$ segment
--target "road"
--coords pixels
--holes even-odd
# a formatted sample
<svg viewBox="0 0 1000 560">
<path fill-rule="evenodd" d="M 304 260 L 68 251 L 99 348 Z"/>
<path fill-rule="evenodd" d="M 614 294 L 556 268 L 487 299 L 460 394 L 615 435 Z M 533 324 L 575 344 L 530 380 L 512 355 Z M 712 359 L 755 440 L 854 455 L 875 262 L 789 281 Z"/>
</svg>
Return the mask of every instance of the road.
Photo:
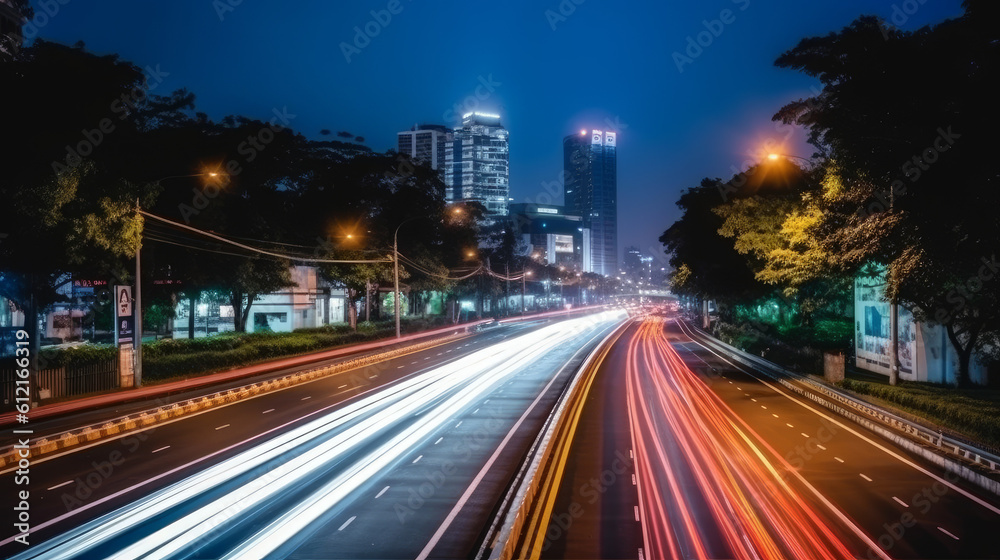
<svg viewBox="0 0 1000 560">
<path fill-rule="evenodd" d="M 467 556 L 475 548 L 497 502 L 575 365 L 621 318 L 621 314 L 604 314 L 533 326 L 506 327 L 371 366 L 265 394 L 91 446 L 82 446 L 31 464 L 31 549 L 7 539 L 0 544 L 0 555 L 17 558 L 122 557 L 175 557 L 402 558 Z"/>
<path fill-rule="evenodd" d="M 603 387 L 588 403 L 568 463 L 574 467 L 564 479 L 548 531 L 551 541 L 546 558 L 1000 558 L 993 531 L 1000 525 L 1000 508 L 995 500 L 860 427 L 795 396 L 759 373 L 742 370 L 698 343 L 678 321 L 651 318 L 628 329 L 599 369 L 597 382 Z"/>
</svg>

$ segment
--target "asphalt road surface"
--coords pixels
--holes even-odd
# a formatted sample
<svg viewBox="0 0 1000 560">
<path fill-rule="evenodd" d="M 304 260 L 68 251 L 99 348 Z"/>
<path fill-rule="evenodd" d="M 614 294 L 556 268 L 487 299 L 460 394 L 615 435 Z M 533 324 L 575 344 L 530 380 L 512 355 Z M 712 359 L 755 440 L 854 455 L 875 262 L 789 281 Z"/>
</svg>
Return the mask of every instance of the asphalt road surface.
<svg viewBox="0 0 1000 560">
<path fill-rule="evenodd" d="M 543 324 L 503 327 L 363 368 L 261 395 L 88 446 L 79 446 L 31 463 L 31 548 L 8 539 L 0 542 L 0 555 L 17 558 L 120 557 L 174 558 L 284 557 L 293 558 L 391 558 L 466 557 L 475 549 L 499 499 L 567 379 L 586 354 L 623 316 L 618 312 Z M 12 471 L 3 472 L 4 492 L 13 495 Z"/>
<path fill-rule="evenodd" d="M 874 434 L 791 393 L 759 373 L 735 365 L 698 343 L 691 331 L 673 319 L 652 317 L 629 328 L 602 364 L 583 415 L 548 529 L 544 558 L 998 558 L 994 531 L 1000 526 L 998 500 L 911 455 Z"/>
</svg>

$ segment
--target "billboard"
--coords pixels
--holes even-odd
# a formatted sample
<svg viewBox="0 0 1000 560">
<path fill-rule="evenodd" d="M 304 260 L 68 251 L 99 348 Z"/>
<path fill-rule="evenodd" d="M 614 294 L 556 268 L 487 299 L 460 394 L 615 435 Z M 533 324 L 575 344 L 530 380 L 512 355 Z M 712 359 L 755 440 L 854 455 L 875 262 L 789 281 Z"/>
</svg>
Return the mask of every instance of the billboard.
<svg viewBox="0 0 1000 560">
<path fill-rule="evenodd" d="M 855 278 L 855 314 L 855 345 L 856 367 L 889 376 L 891 364 L 891 305 L 884 295 L 885 287 L 885 272 L 883 267 L 877 276 L 859 276 Z M 912 375 L 914 371 L 914 359 L 916 343 L 916 331 L 912 313 L 902 307 L 898 307 L 898 333 L 899 345 L 898 350 L 901 375 Z"/>
</svg>

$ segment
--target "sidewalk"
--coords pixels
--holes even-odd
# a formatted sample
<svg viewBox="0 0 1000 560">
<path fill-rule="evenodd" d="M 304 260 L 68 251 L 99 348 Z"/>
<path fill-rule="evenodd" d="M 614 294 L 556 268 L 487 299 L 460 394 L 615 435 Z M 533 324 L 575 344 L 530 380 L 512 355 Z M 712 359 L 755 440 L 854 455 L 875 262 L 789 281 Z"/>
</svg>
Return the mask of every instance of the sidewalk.
<svg viewBox="0 0 1000 560">
<path fill-rule="evenodd" d="M 344 346 L 325 351 L 271 361 L 211 374 L 132 389 L 126 389 L 111 393 L 97 395 L 48 404 L 31 409 L 27 415 L 31 422 L 92 409 L 157 398 L 234 381 L 291 367 L 300 366 L 319 361 L 351 355 L 427 338 L 470 331 L 478 326 L 493 323 L 492 318 L 405 335 L 399 338 L 392 338 Z M 501 323 L 510 323 L 597 310 L 603 306 L 587 306 L 573 309 L 544 312 L 502 319 Z M 19 427 L 16 410 L 0 414 L 0 429 Z"/>
<path fill-rule="evenodd" d="M 341 357 L 430 337 L 465 332 L 476 326 L 490 322 L 489 319 L 406 335 L 401 337 L 348 345 L 325 351 L 275 360 L 207 375 L 114 392 L 47 404 L 31 409 L 27 415 L 33 422 L 43 419 L 91 409 L 160 397 L 228 382 L 286 368 L 304 365 L 318 361 Z M 18 426 L 17 413 L 13 411 L 0 414 L 0 430 Z"/>
</svg>

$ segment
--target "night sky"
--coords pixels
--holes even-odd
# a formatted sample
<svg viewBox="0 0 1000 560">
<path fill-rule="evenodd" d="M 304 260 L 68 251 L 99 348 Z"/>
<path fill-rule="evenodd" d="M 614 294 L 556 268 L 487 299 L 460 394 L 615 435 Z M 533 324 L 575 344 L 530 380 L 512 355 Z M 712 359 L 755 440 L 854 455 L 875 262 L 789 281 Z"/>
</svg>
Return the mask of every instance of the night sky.
<svg viewBox="0 0 1000 560">
<path fill-rule="evenodd" d="M 809 156 L 803 132 L 771 123 L 770 118 L 784 103 L 808 95 L 815 81 L 793 71 L 774 68 L 773 61 L 802 38 L 837 31 L 864 13 L 897 19 L 903 29 L 913 29 L 961 14 L 961 0 L 740 0 L 627 2 L 603 0 L 471 1 L 371 0 L 356 1 L 174 0 L 167 2 L 123 0 L 75 0 L 64 6 L 39 29 L 37 36 L 71 45 L 81 40 L 96 54 L 116 53 L 140 66 L 157 66 L 168 75 L 154 92 L 164 94 L 183 86 L 197 94 L 197 109 L 216 119 L 232 113 L 267 120 L 275 107 L 296 115 L 291 127 L 316 140 L 322 128 L 364 136 L 368 146 L 379 152 L 395 147 L 396 133 L 418 123 L 455 124 L 456 108 L 499 112 L 510 133 L 511 187 L 515 201 L 553 202 L 543 184 L 558 182 L 562 165 L 562 137 L 583 129 L 618 130 L 619 246 L 633 245 L 662 259 L 658 236 L 679 216 L 675 204 L 681 190 L 695 185 L 705 176 L 727 178 L 761 154 L 764 142 L 786 143 L 788 153 Z M 730 23 L 711 24 L 718 36 L 679 71 L 674 52 L 685 55 L 689 40 L 707 29 L 702 20 L 717 20 L 725 9 Z M 355 44 L 355 27 L 366 28 L 378 33 L 347 61 L 340 43 Z M 370 11 L 398 10 L 385 27 L 374 22 Z"/>
</svg>

